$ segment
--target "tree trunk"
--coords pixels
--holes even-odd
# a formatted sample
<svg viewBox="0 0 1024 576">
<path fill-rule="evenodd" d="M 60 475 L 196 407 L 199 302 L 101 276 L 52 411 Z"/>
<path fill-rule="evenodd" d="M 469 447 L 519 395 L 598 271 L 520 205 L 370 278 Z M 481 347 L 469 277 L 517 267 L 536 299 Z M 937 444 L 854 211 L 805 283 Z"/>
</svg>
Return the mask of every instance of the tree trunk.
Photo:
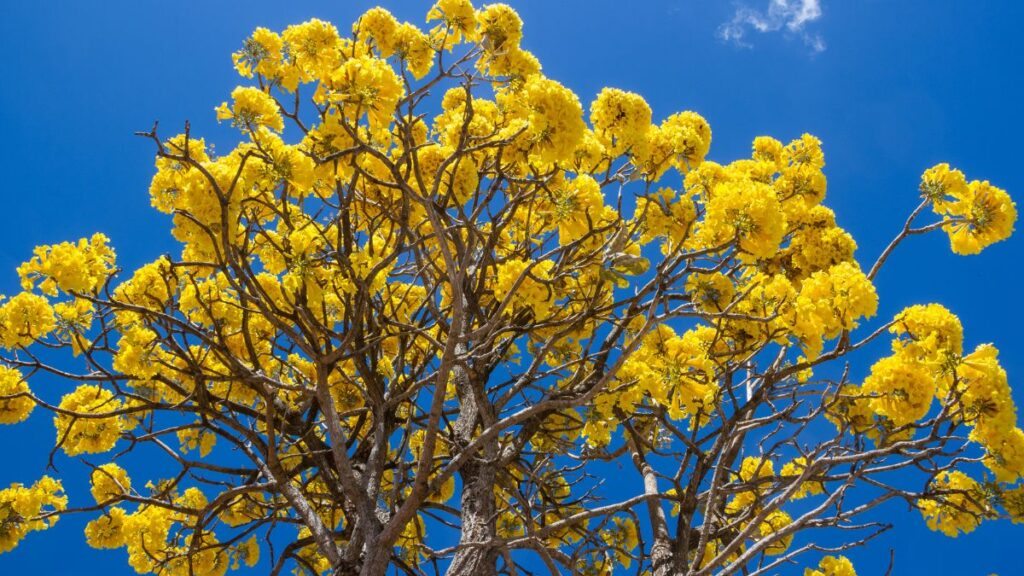
<svg viewBox="0 0 1024 576">
<path fill-rule="evenodd" d="M 455 555 L 447 572 L 448 576 L 491 576 L 496 574 L 497 552 L 490 544 L 495 535 L 495 500 L 493 490 L 495 479 L 494 466 L 489 462 L 469 464 L 461 473 L 463 484 L 461 503 L 461 515 L 462 527 L 460 539 L 460 548 Z"/>
<path fill-rule="evenodd" d="M 496 574 L 497 553 L 491 544 L 495 536 L 495 503 L 494 488 L 496 477 L 495 467 L 498 454 L 497 440 L 483 446 L 478 452 L 459 472 L 463 485 L 461 500 L 461 526 L 460 545 L 447 572 L 448 576 L 491 576 Z M 453 371 L 460 407 L 460 414 L 454 425 L 456 440 L 463 447 L 472 441 L 476 428 L 493 422 L 493 413 L 482 384 L 486 379 L 471 373 L 466 365 L 457 365 Z M 461 344 L 456 348 L 460 356 L 465 355 L 466 347 Z"/>
</svg>

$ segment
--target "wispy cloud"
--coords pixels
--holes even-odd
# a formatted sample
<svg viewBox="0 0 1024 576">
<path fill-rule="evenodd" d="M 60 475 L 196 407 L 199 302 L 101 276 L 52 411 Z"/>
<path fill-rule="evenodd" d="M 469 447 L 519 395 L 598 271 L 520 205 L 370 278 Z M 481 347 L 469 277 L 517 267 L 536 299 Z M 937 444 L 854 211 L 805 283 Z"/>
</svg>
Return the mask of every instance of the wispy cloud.
<svg viewBox="0 0 1024 576">
<path fill-rule="evenodd" d="M 759 10 L 744 4 L 739 6 L 731 20 L 722 24 L 718 30 L 718 36 L 723 40 L 744 47 L 752 47 L 747 35 L 752 31 L 760 33 L 783 32 L 798 36 L 814 53 L 823 52 L 827 46 L 820 34 L 807 30 L 808 25 L 822 17 L 821 0 L 768 0 L 767 10 Z"/>
</svg>

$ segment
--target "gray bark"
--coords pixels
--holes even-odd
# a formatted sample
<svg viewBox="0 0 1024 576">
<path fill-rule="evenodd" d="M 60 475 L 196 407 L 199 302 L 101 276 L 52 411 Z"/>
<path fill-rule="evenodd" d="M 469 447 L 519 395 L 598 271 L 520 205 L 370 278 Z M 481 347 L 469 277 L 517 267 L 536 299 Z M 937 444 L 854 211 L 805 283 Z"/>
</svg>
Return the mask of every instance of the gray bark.
<svg viewBox="0 0 1024 576">
<path fill-rule="evenodd" d="M 494 489 L 498 451 L 496 442 L 489 442 L 480 451 L 459 473 L 463 484 L 461 503 L 461 525 L 460 545 L 447 572 L 448 576 L 491 576 L 497 573 L 497 551 L 491 544 L 496 534 Z M 475 378 L 467 366 L 457 365 L 453 371 L 460 404 L 460 414 L 454 426 L 457 443 L 464 446 L 473 439 L 474 431 L 479 425 L 486 425 L 494 421 L 493 411 L 479 378 Z M 460 356 L 464 356 L 465 348 L 460 343 L 458 352 Z"/>
</svg>

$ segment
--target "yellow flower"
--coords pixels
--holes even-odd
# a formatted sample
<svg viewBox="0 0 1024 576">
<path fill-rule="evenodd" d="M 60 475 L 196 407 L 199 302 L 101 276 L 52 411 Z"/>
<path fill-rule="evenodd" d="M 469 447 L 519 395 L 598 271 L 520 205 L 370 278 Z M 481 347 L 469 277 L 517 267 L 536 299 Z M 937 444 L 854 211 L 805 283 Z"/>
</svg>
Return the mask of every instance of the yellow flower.
<svg viewBox="0 0 1024 576">
<path fill-rule="evenodd" d="M 56 327 L 56 319 L 53 309 L 44 297 L 26 291 L 15 296 L 0 306 L 0 345 L 8 349 L 12 349 L 28 345 L 52 332 Z"/>
<path fill-rule="evenodd" d="M 1007 193 L 985 181 L 972 181 L 968 186 L 966 195 L 956 201 L 946 204 L 944 209 L 936 211 L 947 216 L 949 223 L 942 228 L 949 234 L 952 252 L 963 255 L 976 254 L 989 245 L 1007 239 L 1012 234 L 1017 216 L 1015 204 Z"/>
<path fill-rule="evenodd" d="M 303 198 L 313 192 L 315 176 L 315 161 L 297 147 L 286 144 L 278 135 L 262 128 L 257 134 L 258 139 L 261 144 L 266 155 L 266 165 L 269 174 L 273 176 L 275 181 L 283 181 L 288 183 L 288 193 L 297 198 Z"/>
<path fill-rule="evenodd" d="M 445 28 L 444 33 L 448 38 L 448 42 L 453 45 L 460 42 L 464 38 L 471 41 L 476 39 L 476 12 L 470 0 L 438 0 L 427 13 L 427 21 L 441 20 Z"/>
<path fill-rule="evenodd" d="M 767 459 L 755 456 L 748 456 L 742 460 L 738 476 L 740 481 L 748 483 L 758 480 L 775 477 L 773 461 Z M 760 484 L 758 490 L 762 490 L 768 486 L 765 484 Z"/>
<path fill-rule="evenodd" d="M 775 192 L 768 184 L 747 180 L 736 180 L 720 183 L 713 189 L 712 196 L 706 205 L 706 215 L 700 226 L 698 234 L 704 245 L 709 247 L 723 245 L 735 239 L 741 251 L 755 258 L 768 258 L 777 251 L 786 231 L 786 224 Z"/>
<path fill-rule="evenodd" d="M 946 308 L 938 304 L 909 306 L 898 315 L 890 331 L 897 336 L 892 343 L 894 353 L 901 353 L 918 358 L 932 366 L 936 376 L 947 375 L 963 353 L 963 330 L 959 319 Z M 947 390 L 940 389 L 940 394 L 944 395 Z"/>
<path fill-rule="evenodd" d="M 416 79 L 422 79 L 431 70 L 434 60 L 435 52 L 430 42 L 430 38 L 415 26 L 409 23 L 403 23 L 394 31 L 393 42 L 393 49 L 395 54 L 405 63 L 409 70 Z"/>
<path fill-rule="evenodd" d="M 581 175 L 574 180 L 565 182 L 555 191 L 552 199 L 551 216 L 558 226 L 560 245 L 567 245 L 585 236 L 595 229 L 599 229 L 604 222 L 604 198 L 599 184 L 590 175 Z"/>
<path fill-rule="evenodd" d="M 660 126 L 660 131 L 670 146 L 672 165 L 681 172 L 685 173 L 701 164 L 710 149 L 712 134 L 710 126 L 703 117 L 691 110 L 669 116 Z"/>
<path fill-rule="evenodd" d="M 614 555 L 618 564 L 624 568 L 629 568 L 632 561 L 631 553 L 639 544 L 638 534 L 635 522 L 631 519 L 616 516 L 612 520 L 611 524 L 600 533 L 601 539 Z"/>
<path fill-rule="evenodd" d="M 524 535 L 525 531 L 523 522 L 520 516 L 509 510 L 503 510 L 499 515 L 496 522 L 496 531 L 498 536 L 504 538 L 512 538 Z"/>
<path fill-rule="evenodd" d="M 753 146 L 753 159 L 773 163 L 777 169 L 783 168 L 783 152 L 784 146 L 780 141 L 774 138 L 766 136 L 759 136 L 754 139 Z"/>
<path fill-rule="evenodd" d="M 998 351 L 992 344 L 981 344 L 971 354 L 965 355 L 955 369 L 958 380 L 957 392 L 959 401 L 963 409 L 962 417 L 967 423 L 984 429 L 1008 431 L 1014 427 L 1017 421 L 1016 410 L 1006 372 L 1000 365 L 998 359 Z M 939 393 L 942 401 L 949 392 L 948 378 L 943 378 Z"/>
<path fill-rule="evenodd" d="M 871 399 L 860 386 L 848 384 L 841 387 L 833 402 L 828 407 L 826 418 L 835 425 L 838 430 L 848 427 L 852 433 L 863 433 L 869 431 L 874 425 L 874 413 L 871 407 Z"/>
<path fill-rule="evenodd" d="M 939 531 L 950 537 L 955 537 L 962 533 L 970 533 L 990 514 L 985 503 L 986 499 L 979 484 L 961 471 L 947 471 L 939 474 L 931 484 L 929 490 L 935 497 L 921 500 L 918 505 L 927 525 L 931 530 Z"/>
<path fill-rule="evenodd" d="M 0 365 L 0 424 L 14 424 L 26 420 L 35 407 L 35 401 L 29 396 L 31 392 L 27 384 L 18 370 Z"/>
<path fill-rule="evenodd" d="M 115 463 L 108 463 L 95 468 L 91 474 L 91 493 L 97 504 L 103 504 L 116 499 L 130 491 L 131 483 L 126 471 Z"/>
<path fill-rule="evenodd" d="M 238 545 L 236 551 L 237 557 L 248 567 L 252 568 L 259 562 L 260 552 L 258 536 L 254 535 Z"/>
<path fill-rule="evenodd" d="M 122 329 L 113 362 L 114 369 L 124 374 L 134 376 L 140 379 L 150 379 L 158 374 L 166 360 L 166 356 L 158 342 L 158 335 L 152 330 L 140 324 L 133 324 Z"/>
<path fill-rule="evenodd" d="M 761 538 L 777 538 L 764 548 L 764 554 L 768 556 L 777 556 L 785 553 L 791 544 L 793 539 L 793 532 L 779 538 L 775 535 L 783 530 L 792 523 L 792 519 L 789 514 L 780 510 L 774 510 L 767 515 L 758 528 Z"/>
<path fill-rule="evenodd" d="M 14 549 L 21 540 L 30 532 L 45 530 L 53 526 L 60 516 L 52 513 L 65 510 L 67 505 L 67 497 L 62 494 L 63 490 L 61 482 L 44 475 L 40 480 L 28 487 L 18 483 L 13 484 L 8 488 L 0 490 L 0 554 Z M 45 514 L 47 518 L 41 518 Z"/>
<path fill-rule="evenodd" d="M 522 38 L 522 21 L 514 9 L 507 5 L 498 3 L 488 5 L 477 13 L 477 29 L 476 34 L 480 39 L 486 51 L 493 54 L 508 50 L 512 47 L 518 47 Z"/>
<path fill-rule="evenodd" d="M 395 36 L 399 23 L 388 10 L 378 6 L 370 9 L 361 16 L 352 26 L 353 34 L 357 33 L 360 38 L 368 38 L 373 42 L 382 58 L 386 58 L 394 54 Z"/>
<path fill-rule="evenodd" d="M 823 493 L 825 488 L 821 482 L 813 481 L 802 481 L 793 495 L 793 499 L 800 499 L 805 497 Z M 798 477 L 805 473 L 807 466 L 807 459 L 804 457 L 798 457 L 783 466 L 780 475 L 783 477 Z"/>
<path fill-rule="evenodd" d="M 555 263 L 548 260 L 534 263 L 524 259 L 511 259 L 498 265 L 493 289 L 495 298 L 499 303 L 509 298 L 509 304 L 504 310 L 505 315 L 512 315 L 524 309 L 531 309 L 536 320 L 541 321 L 549 316 L 553 300 L 553 291 L 550 285 L 551 279 L 551 271 Z"/>
<path fill-rule="evenodd" d="M 731 302 L 735 294 L 735 287 L 730 278 L 719 272 L 712 273 L 694 273 L 687 279 L 686 289 L 692 300 L 699 309 L 708 312 L 722 312 Z"/>
<path fill-rule="evenodd" d="M 804 134 L 798 139 L 794 140 L 784 148 L 782 156 L 784 165 L 795 166 L 806 166 L 816 169 L 821 169 L 825 164 L 823 152 L 821 148 L 821 141 L 815 137 L 809 134 Z"/>
<path fill-rule="evenodd" d="M 856 328 L 860 319 L 873 316 L 877 310 L 878 298 L 875 287 L 855 262 L 842 262 L 828 269 L 816 272 L 802 283 L 794 305 L 792 324 L 794 334 L 798 336 L 804 346 L 807 357 L 814 358 L 821 354 L 823 340 L 837 337 L 841 332 Z"/>
<path fill-rule="evenodd" d="M 341 62 L 340 40 L 337 30 L 332 24 L 314 18 L 306 22 L 286 28 L 282 35 L 286 48 L 287 53 L 292 57 L 294 64 L 300 72 L 300 79 L 306 82 L 316 79 L 328 78 Z"/>
<path fill-rule="evenodd" d="M 396 105 L 404 94 L 404 88 L 398 76 L 386 61 L 368 56 L 361 56 L 347 60 L 330 74 L 330 89 L 327 99 L 342 106 L 347 117 L 355 119 L 367 114 L 371 131 L 375 134 L 383 134 L 387 132 Z"/>
<path fill-rule="evenodd" d="M 234 89 L 231 94 L 233 102 L 230 108 L 226 102 L 221 104 L 216 110 L 218 120 L 232 120 L 233 125 L 246 130 L 255 130 L 258 126 L 263 126 L 279 132 L 284 129 L 284 124 L 276 101 L 267 92 L 254 87 L 245 87 L 239 86 Z"/>
<path fill-rule="evenodd" d="M 1006 239 L 1012 234 L 1017 216 L 1015 204 L 1005 191 L 992 185 L 987 181 L 972 181 L 968 184 L 963 173 L 944 163 L 930 168 L 923 173 L 920 188 L 922 196 L 932 204 L 933 211 L 944 218 L 944 229 L 949 236 L 952 252 L 964 255 L 976 254 L 989 245 Z"/>
<path fill-rule="evenodd" d="M 804 572 L 804 576 L 857 576 L 852 563 L 845 556 L 825 556 L 820 562 L 817 569 L 806 568 Z"/>
<path fill-rule="evenodd" d="M 117 287 L 114 291 L 115 300 L 126 302 L 132 305 L 154 310 L 162 310 L 177 287 L 177 282 L 169 260 L 164 256 L 155 261 L 140 267 L 133 273 L 130 279 Z"/>
<path fill-rule="evenodd" d="M 965 176 L 961 171 L 953 169 L 946 163 L 941 163 L 925 171 L 922 176 L 919 188 L 923 197 L 941 205 L 949 198 L 964 198 L 968 192 L 968 186 Z"/>
<path fill-rule="evenodd" d="M 98 233 L 87 239 L 83 238 L 76 243 L 65 242 L 60 244 L 37 247 L 31 260 L 19 266 L 18 271 L 23 289 L 30 290 L 40 281 L 39 288 L 42 292 L 55 297 L 58 289 L 67 292 L 75 292 L 83 294 L 95 294 L 114 270 L 115 253 L 108 244 L 109 240 L 105 235 Z"/>
<path fill-rule="evenodd" d="M 690 233 L 692 225 L 697 218 L 697 209 L 693 201 L 684 195 L 678 194 L 670 188 L 660 188 L 655 192 L 638 198 L 634 219 L 641 229 L 640 242 L 645 244 L 657 238 L 663 238 L 661 253 L 668 255 L 679 249 Z"/>
<path fill-rule="evenodd" d="M 577 97 L 571 90 L 552 80 L 539 76 L 532 76 L 527 80 L 523 89 L 522 105 L 526 108 L 527 131 L 526 136 L 532 151 L 542 163 L 556 163 L 570 159 L 583 137 L 586 127 L 582 117 L 582 109 Z"/>
<path fill-rule="evenodd" d="M 979 426 L 972 432 L 971 437 L 985 448 L 986 452 L 982 462 L 995 476 L 997 481 L 1008 483 L 1014 482 L 1024 476 L 1024 431 L 1015 426 L 1007 428 L 984 426 Z"/>
<path fill-rule="evenodd" d="M 623 389 L 616 400 L 620 408 L 631 414 L 646 395 L 655 402 L 667 408 L 670 417 L 677 420 L 694 417 L 691 423 L 695 427 L 704 424 L 716 401 L 719 389 L 714 379 L 715 367 L 708 354 L 708 341 L 714 339 L 713 330 L 707 327 L 698 327 L 678 336 L 668 326 L 660 325 L 645 336 L 641 348 L 624 362 L 618 377 L 625 382 L 636 382 L 633 386 Z"/>
<path fill-rule="evenodd" d="M 181 452 L 186 453 L 192 450 L 198 449 L 201 458 L 205 458 L 216 444 L 216 434 L 212 432 L 195 428 L 189 428 L 176 432 L 181 446 Z"/>
<path fill-rule="evenodd" d="M 651 124 L 652 110 L 640 95 L 613 88 L 603 88 L 590 108 L 590 119 L 599 142 L 606 148 L 611 155 L 616 156 L 631 151 L 635 152 L 646 144 L 646 133 Z"/>
<path fill-rule="evenodd" d="M 818 205 L 825 197 L 827 186 L 827 180 L 821 169 L 807 164 L 798 164 L 783 167 L 780 174 L 773 184 L 779 197 L 784 203 L 784 207 L 790 219 L 796 221 L 805 212 Z M 775 169 L 773 163 L 759 163 L 757 167 L 766 167 L 771 170 Z"/>
<path fill-rule="evenodd" d="M 297 88 L 299 72 L 297 68 L 286 64 L 283 53 L 284 42 L 279 35 L 263 27 L 257 27 L 252 35 L 244 41 L 242 49 L 236 52 L 232 56 L 236 71 L 243 77 L 250 78 L 256 73 L 278 83 L 288 91 L 293 91 Z"/>
<path fill-rule="evenodd" d="M 264 503 L 265 497 L 262 493 L 248 494 L 238 496 L 232 500 L 229 506 L 221 512 L 219 518 L 226 524 L 231 527 L 237 527 L 251 522 L 264 516 L 265 512 Z"/>
<path fill-rule="evenodd" d="M 54 424 L 57 431 L 57 442 L 69 456 L 87 453 L 101 453 L 111 450 L 118 440 L 122 431 L 129 427 L 122 416 L 109 414 L 121 409 L 122 403 L 112 392 L 94 385 L 81 385 L 74 391 L 64 396 L 59 405 L 60 412 L 54 417 Z"/>
<path fill-rule="evenodd" d="M 541 65 L 538 59 L 529 51 L 515 46 L 507 50 L 484 59 L 478 60 L 477 66 L 480 71 L 489 76 L 495 77 L 494 84 L 500 84 L 504 82 L 515 87 L 521 87 L 524 82 L 532 76 L 539 74 L 541 70 Z"/>
<path fill-rule="evenodd" d="M 794 221 L 790 223 L 791 235 L 789 243 L 776 257 L 778 264 L 792 280 L 799 282 L 819 271 L 828 269 L 837 264 L 845 262 L 853 262 L 857 244 L 850 234 L 836 225 L 834 212 L 824 206 L 816 205 L 793 215 Z M 792 206 L 789 201 L 785 206 Z"/>
<path fill-rule="evenodd" d="M 126 514 L 124 510 L 118 507 L 113 507 L 104 511 L 103 515 L 91 521 L 86 525 L 85 532 L 87 544 L 92 548 L 101 549 L 114 549 L 124 546 L 126 541 L 125 524 Z"/>
<path fill-rule="evenodd" d="M 864 380 L 863 389 L 865 394 L 872 396 L 870 405 L 875 412 L 890 419 L 898 427 L 918 421 L 928 413 L 935 393 L 936 383 L 930 372 L 925 365 L 903 354 L 898 354 L 878 360 L 872 367 L 870 375 Z"/>
</svg>

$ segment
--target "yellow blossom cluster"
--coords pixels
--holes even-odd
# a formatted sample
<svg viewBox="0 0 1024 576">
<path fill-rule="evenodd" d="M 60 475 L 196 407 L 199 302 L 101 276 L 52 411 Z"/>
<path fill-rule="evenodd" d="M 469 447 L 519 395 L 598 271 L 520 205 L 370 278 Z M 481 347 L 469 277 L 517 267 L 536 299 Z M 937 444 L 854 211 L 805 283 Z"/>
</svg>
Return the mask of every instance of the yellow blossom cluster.
<svg viewBox="0 0 1024 576">
<path fill-rule="evenodd" d="M 240 542 L 229 548 L 219 547 L 215 535 L 198 527 L 183 536 L 175 533 L 175 525 L 193 526 L 198 521 L 198 513 L 209 503 L 204 494 L 196 488 L 189 488 L 180 494 L 164 489 L 162 493 L 168 501 L 164 505 L 142 504 L 132 513 L 119 506 L 111 507 L 101 516 L 90 522 L 85 529 L 86 539 L 90 546 L 100 549 L 126 548 L 128 555 L 128 563 L 138 573 L 165 573 L 177 576 L 222 576 L 230 568 L 238 568 L 242 562 L 252 568 L 259 560 L 259 545 L 253 538 Z M 151 489 L 160 491 L 160 487 L 150 484 Z M 196 549 L 190 552 L 194 543 Z"/>
<path fill-rule="evenodd" d="M 972 427 L 970 438 L 985 448 L 987 454 L 983 461 L 1000 482 L 1013 482 L 1024 475 L 1024 432 L 1017 425 L 1017 412 L 1005 371 L 998 362 L 998 351 L 992 344 L 982 344 L 969 354 L 963 352 L 963 330 L 958 318 L 940 304 L 912 306 L 899 314 L 891 330 L 898 337 L 893 340 L 893 356 L 883 359 L 876 364 L 880 373 L 903 374 L 895 380 L 875 377 L 875 366 L 863 389 L 871 398 L 870 403 L 875 412 L 890 419 L 898 427 L 924 418 L 932 404 L 932 397 L 950 406 L 956 417 Z"/>
<path fill-rule="evenodd" d="M 97 504 L 104 504 L 112 500 L 116 500 L 131 490 L 131 482 L 126 471 L 115 463 L 108 463 L 96 467 L 91 474 L 91 493 Z"/>
<path fill-rule="evenodd" d="M 69 455 L 102 453 L 111 450 L 120 438 L 120 433 L 130 427 L 128 421 L 117 413 L 122 407 L 122 401 L 110 391 L 95 385 L 83 384 L 61 399 L 58 412 L 54 419 L 57 435 L 57 444 Z"/>
<path fill-rule="evenodd" d="M 16 424 L 27 419 L 35 407 L 35 403 L 31 396 L 31 390 L 18 370 L 5 366 L 0 366 L 0 424 Z"/>
<path fill-rule="evenodd" d="M 979 526 L 982 520 L 990 514 L 987 506 L 985 494 L 979 484 L 961 471 L 947 471 L 942 473 L 930 484 L 930 491 L 942 496 L 941 500 L 925 498 L 918 505 L 929 528 L 941 532 L 950 537 L 955 537 L 962 533 L 970 533 Z"/>
<path fill-rule="evenodd" d="M 590 234 L 593 229 L 598 227 L 605 221 L 612 221 L 614 218 L 606 218 L 603 194 L 599 184 L 590 175 L 581 175 L 574 180 L 565 182 L 553 194 L 551 199 L 550 216 L 557 224 L 559 243 L 565 246 Z"/>
<path fill-rule="evenodd" d="M 855 262 L 842 262 L 823 270 L 816 271 L 802 283 L 794 304 L 793 318 L 793 331 L 800 339 L 808 356 L 813 358 L 821 353 L 823 340 L 834 338 L 857 327 L 859 319 L 875 316 L 878 304 L 878 296 L 872 283 Z"/>
<path fill-rule="evenodd" d="M 56 327 L 56 318 L 52 307 L 45 297 L 29 292 L 21 292 L 0 305 L 0 346 L 7 349 L 13 349 L 29 345 L 51 333 Z"/>
<path fill-rule="evenodd" d="M 801 456 L 794 459 L 783 466 L 780 472 L 780 477 L 799 478 L 806 473 L 808 465 L 807 459 Z M 823 493 L 825 490 L 823 483 L 819 481 L 805 481 L 801 481 L 793 495 L 794 500 Z"/>
<path fill-rule="evenodd" d="M 681 249 L 684 241 L 688 236 L 697 216 L 696 204 L 689 198 L 668 187 L 663 187 L 652 193 L 639 197 L 634 218 L 641 228 L 640 242 L 645 244 L 662 237 L 661 250 L 663 254 L 671 254 Z"/>
<path fill-rule="evenodd" d="M 895 336 L 892 343 L 893 354 L 876 361 L 862 386 L 848 385 L 842 388 L 829 417 L 839 428 L 845 426 L 883 442 L 911 438 L 914 425 L 929 416 L 937 399 L 958 420 L 971 428 L 970 439 L 982 446 L 987 453 L 981 461 L 993 474 L 998 482 L 1013 483 L 1024 475 L 1024 432 L 1016 424 L 1017 413 L 1005 372 L 998 362 L 998 351 L 990 344 L 984 344 L 965 356 L 963 349 L 963 330 L 959 319 L 946 308 L 937 304 L 911 306 L 898 314 L 890 329 Z M 951 536 L 972 531 L 983 519 L 992 515 L 981 485 L 960 470 L 941 473 L 932 486 L 935 496 L 922 502 L 921 510 L 931 528 Z"/>
<path fill-rule="evenodd" d="M 639 349 L 623 364 L 619 376 L 626 384 L 619 393 L 606 395 L 604 402 L 615 402 L 619 408 L 630 414 L 647 399 L 666 408 L 673 419 L 693 418 L 692 424 L 696 425 L 705 420 L 715 404 L 719 390 L 715 370 L 715 365 L 708 353 L 710 342 L 714 337 L 714 330 L 706 327 L 693 329 L 679 336 L 669 326 L 661 325 L 646 335 Z M 611 409 L 600 410 L 610 415 Z"/>
<path fill-rule="evenodd" d="M 763 553 L 768 556 L 777 556 L 785 553 L 792 543 L 793 537 L 792 533 L 780 535 L 776 534 L 791 524 L 793 520 L 789 513 L 778 508 L 765 510 L 763 496 L 769 492 L 776 480 L 776 476 L 773 462 L 765 457 L 749 456 L 742 460 L 739 470 L 735 474 L 735 482 L 742 487 L 727 503 L 725 508 L 726 514 L 736 519 L 740 526 L 747 530 L 747 525 L 753 529 L 752 536 L 753 541 L 768 540 L 763 546 Z M 784 470 L 784 476 L 792 472 L 792 467 L 787 466 Z M 756 525 L 749 525 L 760 518 Z"/>
<path fill-rule="evenodd" d="M 512 259 L 498 265 L 494 287 L 494 297 L 500 302 L 509 301 L 504 312 L 510 315 L 525 309 L 530 309 L 537 320 L 543 320 L 549 315 L 554 298 L 554 292 L 551 283 L 551 273 L 555 262 L 547 261 L 533 263 L 520 259 Z"/>
<path fill-rule="evenodd" d="M 600 532 L 601 538 L 615 559 L 615 564 L 625 569 L 630 568 L 632 561 L 631 552 L 636 549 L 639 543 L 638 531 L 635 523 L 632 519 L 616 516 L 612 520 L 609 526 Z"/>
<path fill-rule="evenodd" d="M 49 246 L 41 246 L 36 248 L 32 259 L 18 267 L 18 273 L 21 278 L 23 289 L 30 290 L 39 282 L 38 289 L 49 296 L 57 296 L 57 290 L 87 294 L 95 294 L 114 270 L 115 253 L 108 244 L 109 240 L 105 235 L 98 233 L 87 239 L 81 239 L 76 243 L 66 242 Z"/>
<path fill-rule="evenodd" d="M 1012 234 L 1017 216 L 1016 205 L 1005 191 L 994 186 L 987 181 L 967 181 L 963 173 L 944 163 L 930 168 L 923 173 L 920 188 L 923 197 L 930 202 L 936 214 L 943 216 L 945 224 L 943 228 L 949 236 L 952 250 L 956 253 L 967 255 L 976 254 L 989 245 L 1006 239 Z"/>
<path fill-rule="evenodd" d="M 255 87 L 239 87 L 233 90 L 232 95 L 233 104 L 229 107 L 226 102 L 221 104 L 216 110 L 218 120 L 231 120 L 233 124 L 246 130 L 253 130 L 262 125 L 276 131 L 284 130 L 284 124 L 276 102 L 269 94 Z"/>
<path fill-rule="evenodd" d="M 736 293 L 735 286 L 730 278 L 719 272 L 711 273 L 696 273 L 687 278 L 686 289 L 700 309 L 709 312 L 722 312 L 728 307 Z"/>
<path fill-rule="evenodd" d="M 466 41 L 476 40 L 477 34 L 477 14 L 470 0 L 439 0 L 429 10 L 426 18 L 428 22 L 435 21 L 441 21 L 430 33 L 434 38 L 443 37 L 448 41 L 443 44 L 449 46 L 462 42 L 464 37 Z"/>
<path fill-rule="evenodd" d="M 847 558 L 843 556 L 824 556 L 816 568 L 807 568 L 804 572 L 804 576 L 857 576 L 852 562 Z"/>
<path fill-rule="evenodd" d="M 53 526 L 59 518 L 58 513 L 67 507 L 67 498 L 63 493 L 61 481 L 44 476 L 30 487 L 15 483 L 7 488 L 0 490 L 0 553 L 11 551 L 30 532 L 44 530 Z"/>
<path fill-rule="evenodd" d="M 923 364 L 913 361 L 902 355 L 893 355 L 880 360 L 872 366 L 870 375 L 864 380 L 863 392 L 871 397 L 871 408 L 878 414 L 891 420 L 895 426 L 900 427 L 920 420 L 928 413 L 933 403 L 936 386 L 935 380 Z"/>
<path fill-rule="evenodd" d="M 787 229 L 780 204 L 774 188 L 764 182 L 748 179 L 738 179 L 725 182 L 715 187 L 712 195 L 706 204 L 706 215 L 700 226 L 698 236 L 702 243 L 708 246 L 723 246 L 733 241 L 737 242 L 739 249 L 753 258 L 766 258 L 776 253 Z"/>
<path fill-rule="evenodd" d="M 652 109 L 640 95 L 613 88 L 605 88 L 600 92 L 590 108 L 590 120 L 599 141 L 611 155 L 640 152 L 647 143 L 647 132 L 651 129 Z"/>
</svg>

